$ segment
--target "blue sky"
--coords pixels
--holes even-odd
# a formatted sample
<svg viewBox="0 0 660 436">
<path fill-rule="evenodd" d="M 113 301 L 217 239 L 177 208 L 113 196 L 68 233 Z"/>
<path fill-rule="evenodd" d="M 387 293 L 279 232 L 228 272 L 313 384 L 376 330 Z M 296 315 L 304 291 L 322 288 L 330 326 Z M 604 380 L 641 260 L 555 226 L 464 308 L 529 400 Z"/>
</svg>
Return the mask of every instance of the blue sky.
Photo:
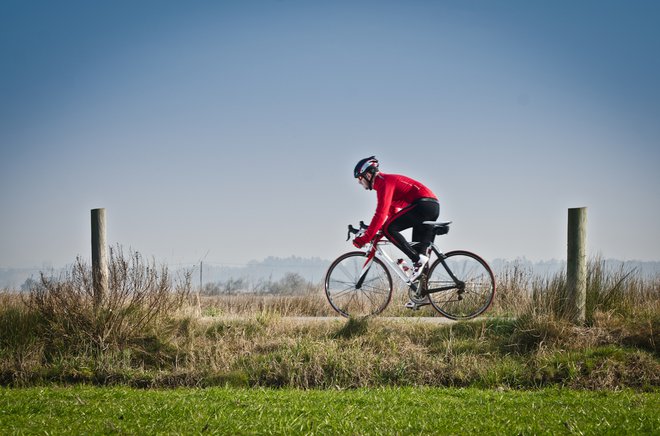
<svg viewBox="0 0 660 436">
<path fill-rule="evenodd" d="M 350 175 L 357 160 L 375 153 L 385 172 L 403 173 L 426 183 L 441 199 L 441 218 L 454 221 L 451 233 L 439 241 L 443 249 L 471 249 L 489 259 L 525 257 L 534 260 L 565 258 L 567 208 L 588 206 L 588 253 L 621 259 L 660 260 L 660 178 L 657 169 L 660 158 L 660 30 L 660 3 L 636 1 L 378 1 L 322 2 L 306 1 L 166 2 L 7 1 L 0 4 L 0 266 L 67 265 L 78 255 L 89 258 L 89 212 L 103 206 L 108 212 L 108 240 L 172 264 L 196 263 L 239 264 L 269 256 L 333 257 L 353 247 L 345 241 L 345 225 L 372 217 L 376 195 L 362 190 Z"/>
</svg>

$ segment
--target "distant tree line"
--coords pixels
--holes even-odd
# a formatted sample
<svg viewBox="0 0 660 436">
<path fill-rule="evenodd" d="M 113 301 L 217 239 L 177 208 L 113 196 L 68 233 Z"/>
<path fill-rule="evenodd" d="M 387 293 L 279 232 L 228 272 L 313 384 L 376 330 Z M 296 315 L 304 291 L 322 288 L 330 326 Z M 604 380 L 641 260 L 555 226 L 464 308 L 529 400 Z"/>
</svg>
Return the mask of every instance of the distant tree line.
<svg viewBox="0 0 660 436">
<path fill-rule="evenodd" d="M 284 275 L 280 280 L 272 280 L 272 278 L 261 278 L 257 280 L 246 278 L 231 278 L 227 280 L 210 283 L 206 283 L 203 287 L 201 293 L 204 295 L 234 295 L 242 293 L 259 294 L 288 295 L 303 295 L 311 292 L 317 287 L 297 273 L 289 272 Z"/>
</svg>

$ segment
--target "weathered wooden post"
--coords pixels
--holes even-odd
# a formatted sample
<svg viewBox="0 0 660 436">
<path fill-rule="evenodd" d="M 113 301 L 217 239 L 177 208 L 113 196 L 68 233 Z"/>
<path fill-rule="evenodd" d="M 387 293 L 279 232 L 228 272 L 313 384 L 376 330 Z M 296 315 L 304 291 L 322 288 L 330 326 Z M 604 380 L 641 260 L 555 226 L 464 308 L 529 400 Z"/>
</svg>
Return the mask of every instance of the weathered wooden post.
<svg viewBox="0 0 660 436">
<path fill-rule="evenodd" d="M 91 210 L 91 233 L 92 255 L 92 275 L 94 295 L 94 302 L 95 308 L 100 308 L 108 289 L 108 259 L 106 243 L 106 217 L 104 208 Z"/>
<path fill-rule="evenodd" d="M 575 323 L 584 324 L 586 317 L 586 295 L 587 273 L 586 235 L 587 221 L 587 210 L 585 206 L 581 208 L 573 208 L 568 210 L 568 241 L 567 264 L 567 304 L 566 311 L 569 318 Z"/>
</svg>

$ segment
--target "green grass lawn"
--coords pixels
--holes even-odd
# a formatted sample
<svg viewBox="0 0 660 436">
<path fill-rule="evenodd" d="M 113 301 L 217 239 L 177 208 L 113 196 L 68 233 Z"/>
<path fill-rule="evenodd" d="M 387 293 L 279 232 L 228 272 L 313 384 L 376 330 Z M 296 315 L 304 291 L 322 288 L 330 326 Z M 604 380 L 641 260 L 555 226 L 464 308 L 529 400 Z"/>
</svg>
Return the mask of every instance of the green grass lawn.
<svg viewBox="0 0 660 436">
<path fill-rule="evenodd" d="M 546 389 L 535 391 L 504 391 L 471 389 L 407 388 L 364 389 L 341 391 L 337 390 L 249 389 L 223 388 L 159 390 L 142 390 L 123 387 L 77 387 L 0 389 L 0 434 L 29 433 L 51 434 L 84 433 L 88 434 L 109 433 L 149 434 L 157 433 L 274 434 L 472 434 L 660 434 L 660 394 L 629 391 L 581 391 L 562 389 Z"/>
</svg>

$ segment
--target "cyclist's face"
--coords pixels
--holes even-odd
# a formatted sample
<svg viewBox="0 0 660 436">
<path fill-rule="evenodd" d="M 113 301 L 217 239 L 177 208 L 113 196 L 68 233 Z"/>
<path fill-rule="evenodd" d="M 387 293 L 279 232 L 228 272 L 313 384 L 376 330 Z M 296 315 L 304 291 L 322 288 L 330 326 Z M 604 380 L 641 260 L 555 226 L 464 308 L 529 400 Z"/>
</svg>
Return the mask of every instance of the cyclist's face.
<svg viewBox="0 0 660 436">
<path fill-rule="evenodd" d="M 358 177 L 358 180 L 365 190 L 368 190 L 369 188 L 369 182 L 371 174 L 366 174 L 363 176 Z"/>
</svg>

